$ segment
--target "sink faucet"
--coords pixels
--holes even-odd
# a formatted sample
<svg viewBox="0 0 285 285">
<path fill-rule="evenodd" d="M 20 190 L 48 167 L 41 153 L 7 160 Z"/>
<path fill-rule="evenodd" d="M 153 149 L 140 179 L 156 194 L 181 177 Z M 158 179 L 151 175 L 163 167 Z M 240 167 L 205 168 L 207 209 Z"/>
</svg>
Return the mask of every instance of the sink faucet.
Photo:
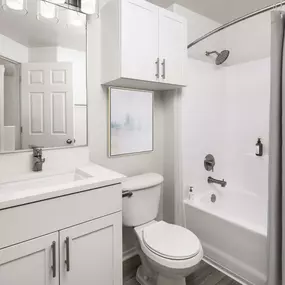
<svg viewBox="0 0 285 285">
<path fill-rule="evenodd" d="M 221 185 L 221 187 L 226 187 L 227 183 L 224 179 L 222 180 L 215 179 L 211 177 L 208 177 L 208 183 L 213 183 Z"/>
<path fill-rule="evenodd" d="M 42 171 L 42 166 L 45 161 L 45 158 L 42 158 L 42 148 L 37 146 L 31 146 L 33 150 L 33 171 L 36 172 Z"/>
</svg>

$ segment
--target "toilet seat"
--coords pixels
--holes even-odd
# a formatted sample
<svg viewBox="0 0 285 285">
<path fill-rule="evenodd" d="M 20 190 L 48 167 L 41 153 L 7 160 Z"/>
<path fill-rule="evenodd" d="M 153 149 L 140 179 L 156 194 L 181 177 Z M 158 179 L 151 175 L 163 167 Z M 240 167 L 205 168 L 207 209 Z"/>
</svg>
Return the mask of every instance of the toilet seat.
<svg viewBox="0 0 285 285">
<path fill-rule="evenodd" d="M 162 221 L 153 224 L 143 229 L 143 241 L 147 248 L 153 252 L 164 258 L 174 260 L 182 260 L 189 259 L 195 256 L 199 253 L 200 249 L 200 243 L 198 238 L 189 230 L 179 226 L 171 224 Z"/>
<path fill-rule="evenodd" d="M 174 226 L 163 222 L 152 221 L 144 225 L 135 228 L 135 231 L 139 239 L 140 245 L 143 252 L 151 261 L 170 269 L 184 269 L 192 267 L 196 265 L 200 262 L 203 257 L 203 250 L 200 242 L 198 238 L 190 231 L 177 225 L 176 227 L 182 228 L 184 232 L 189 232 L 195 236 L 197 240 L 198 244 L 198 249 L 194 250 L 192 253 L 192 257 L 188 258 L 185 256 L 191 256 L 189 253 L 179 254 L 176 253 L 176 255 L 167 251 L 162 252 L 162 249 L 157 250 L 157 247 L 152 244 L 150 247 L 151 241 L 150 243 L 149 237 L 151 234 L 146 237 L 145 234 L 150 232 L 155 233 L 156 229 L 158 232 L 161 226 L 161 222 L 167 224 L 165 228 L 170 229 L 174 229 L 168 226 Z M 198 252 L 195 256 L 193 252 Z M 162 238 L 166 239 L 166 235 Z M 160 231 L 161 234 L 164 231 Z"/>
</svg>

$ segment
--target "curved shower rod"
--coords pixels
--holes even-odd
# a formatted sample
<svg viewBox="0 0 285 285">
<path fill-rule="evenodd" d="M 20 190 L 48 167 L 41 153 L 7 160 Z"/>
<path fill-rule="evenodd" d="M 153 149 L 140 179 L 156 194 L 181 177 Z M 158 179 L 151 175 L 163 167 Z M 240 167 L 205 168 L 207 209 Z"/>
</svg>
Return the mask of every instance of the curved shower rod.
<svg viewBox="0 0 285 285">
<path fill-rule="evenodd" d="M 281 2 L 271 5 L 265 7 L 261 9 L 255 11 L 243 16 L 233 20 L 217 28 L 208 33 L 194 41 L 187 46 L 188 49 L 192 47 L 200 42 L 213 35 L 225 29 L 243 21 L 258 15 L 269 11 L 276 8 L 281 7 L 284 5 L 285 7 L 285 1 L 281 1 Z"/>
</svg>

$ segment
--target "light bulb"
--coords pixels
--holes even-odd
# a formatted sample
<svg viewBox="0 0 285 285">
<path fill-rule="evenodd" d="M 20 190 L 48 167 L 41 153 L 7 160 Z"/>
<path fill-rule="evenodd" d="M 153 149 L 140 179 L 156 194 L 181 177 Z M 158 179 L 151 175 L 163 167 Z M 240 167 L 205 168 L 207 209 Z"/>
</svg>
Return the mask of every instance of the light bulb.
<svg viewBox="0 0 285 285">
<path fill-rule="evenodd" d="M 24 0 L 6 0 L 6 5 L 11 9 L 19 11 L 24 9 Z"/>
<path fill-rule="evenodd" d="M 86 14 L 94 14 L 96 11 L 96 2 L 98 1 L 94 0 L 81 0 L 81 11 Z"/>
<path fill-rule="evenodd" d="M 56 6 L 50 3 L 45 2 L 43 1 L 39 1 L 40 8 L 39 9 L 39 14 L 43 17 L 48 19 L 52 19 L 56 17 Z"/>
<path fill-rule="evenodd" d="M 28 13 L 27 8 L 27 0 L 2 0 L 2 6 L 3 10 L 15 12 L 19 14 L 23 14 L 24 15 Z"/>
</svg>

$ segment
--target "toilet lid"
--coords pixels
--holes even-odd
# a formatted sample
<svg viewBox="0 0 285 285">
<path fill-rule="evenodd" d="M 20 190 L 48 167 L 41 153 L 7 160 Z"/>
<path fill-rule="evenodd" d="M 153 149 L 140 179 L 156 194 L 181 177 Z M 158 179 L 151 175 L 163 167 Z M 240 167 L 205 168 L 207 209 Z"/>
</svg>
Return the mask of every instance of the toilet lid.
<svg viewBox="0 0 285 285">
<path fill-rule="evenodd" d="M 150 225 L 143 230 L 143 239 L 144 243 L 150 250 L 163 257 L 169 259 L 180 260 L 192 258 L 198 254 L 200 250 L 200 242 L 196 235 L 189 230 L 179 226 L 166 223 L 162 221 Z"/>
</svg>

